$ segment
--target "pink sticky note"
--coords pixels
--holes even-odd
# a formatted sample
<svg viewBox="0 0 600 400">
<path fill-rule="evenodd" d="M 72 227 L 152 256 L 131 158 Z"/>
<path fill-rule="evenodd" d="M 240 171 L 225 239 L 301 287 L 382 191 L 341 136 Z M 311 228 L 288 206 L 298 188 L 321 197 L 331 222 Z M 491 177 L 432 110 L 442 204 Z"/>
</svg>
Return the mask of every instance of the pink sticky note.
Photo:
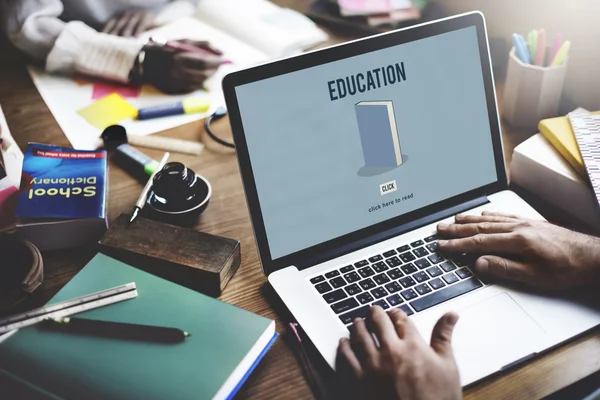
<svg viewBox="0 0 600 400">
<path fill-rule="evenodd" d="M 106 96 L 115 92 L 125 98 L 135 98 L 139 96 L 141 91 L 141 86 L 132 86 L 120 85 L 112 84 L 104 82 L 95 82 L 93 88 L 92 99 L 98 99 Z"/>
</svg>

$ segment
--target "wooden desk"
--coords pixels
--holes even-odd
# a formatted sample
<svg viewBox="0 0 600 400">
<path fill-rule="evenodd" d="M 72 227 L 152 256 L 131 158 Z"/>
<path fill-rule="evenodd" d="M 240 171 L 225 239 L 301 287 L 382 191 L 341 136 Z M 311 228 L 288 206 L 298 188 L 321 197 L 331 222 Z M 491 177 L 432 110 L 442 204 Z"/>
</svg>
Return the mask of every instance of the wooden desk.
<svg viewBox="0 0 600 400">
<path fill-rule="evenodd" d="M 182 162 L 207 178 L 213 186 L 213 198 L 196 229 L 206 232 L 238 239 L 242 246 L 242 265 L 228 285 L 220 299 L 277 321 L 277 332 L 284 333 L 286 329 L 282 320 L 273 310 L 273 301 L 264 289 L 268 282 L 261 271 L 234 152 L 223 148 L 206 139 L 207 149 L 198 157 L 175 155 L 174 159 Z M 481 382 L 465 391 L 465 398 L 500 398 L 523 399 L 540 398 L 574 382 L 600 369 L 600 332 L 596 330 L 542 356 L 524 366 Z M 0 48 L 3 60 L 0 64 L 0 101 L 12 132 L 22 149 L 30 141 L 66 146 L 69 144 L 27 75 L 22 57 L 4 43 Z M 290 349 L 281 338 L 274 345 L 240 392 L 237 398 L 309 398 L 313 396 Z M 95 255 L 91 249 L 44 252 L 45 281 L 32 297 L 18 307 L 18 311 L 41 306 L 74 276 Z M 120 213 L 129 213 L 143 186 L 121 169 L 110 164 L 109 217 L 112 222 Z M 200 123 L 194 123 L 162 134 L 170 136 L 198 140 L 205 137 Z M 527 133 L 513 131 L 505 127 L 504 134 L 505 152 L 509 160 L 514 146 L 526 137 Z M 230 137 L 227 119 L 215 123 L 215 131 L 223 137 Z M 302 11 L 309 1 L 277 1 Z M 143 150 L 157 160 L 161 155 L 159 151 Z M 333 36 L 332 43 L 343 41 L 343 37 Z"/>
</svg>

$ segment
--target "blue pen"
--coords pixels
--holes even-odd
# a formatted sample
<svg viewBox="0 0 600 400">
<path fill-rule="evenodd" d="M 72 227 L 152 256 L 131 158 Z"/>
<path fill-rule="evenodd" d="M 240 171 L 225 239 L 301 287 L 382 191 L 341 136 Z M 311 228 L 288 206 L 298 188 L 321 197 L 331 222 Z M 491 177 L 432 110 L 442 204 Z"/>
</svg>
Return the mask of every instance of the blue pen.
<svg viewBox="0 0 600 400">
<path fill-rule="evenodd" d="M 516 55 L 523 63 L 530 64 L 529 53 L 524 39 L 521 35 L 514 33 L 512 37 Z"/>
</svg>

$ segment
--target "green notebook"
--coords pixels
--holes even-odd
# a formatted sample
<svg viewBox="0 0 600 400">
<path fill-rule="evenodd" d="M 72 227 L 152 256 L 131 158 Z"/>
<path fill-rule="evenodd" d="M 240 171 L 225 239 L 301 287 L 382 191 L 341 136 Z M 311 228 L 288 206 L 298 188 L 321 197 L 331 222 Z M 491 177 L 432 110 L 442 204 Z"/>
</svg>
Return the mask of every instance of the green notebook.
<svg viewBox="0 0 600 400">
<path fill-rule="evenodd" d="M 183 343 L 165 344 L 129 341 L 54 332 L 37 325 L 21 330 L 0 343 L 0 382 L 11 382 L 19 393 L 36 393 L 40 398 L 85 399 L 223 399 L 232 397 L 276 337 L 274 322 L 139 270 L 98 253 L 48 304 L 58 302 L 135 281 L 139 295 L 135 298 L 79 314 L 81 318 L 175 327 L 192 334 Z"/>
</svg>

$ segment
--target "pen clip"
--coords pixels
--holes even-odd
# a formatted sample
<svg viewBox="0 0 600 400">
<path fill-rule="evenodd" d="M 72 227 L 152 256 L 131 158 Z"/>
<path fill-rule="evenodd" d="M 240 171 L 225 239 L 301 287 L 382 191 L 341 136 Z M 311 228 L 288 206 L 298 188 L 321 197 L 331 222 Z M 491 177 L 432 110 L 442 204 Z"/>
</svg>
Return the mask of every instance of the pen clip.
<svg viewBox="0 0 600 400">
<path fill-rule="evenodd" d="M 304 372 L 308 384 L 312 391 L 315 398 L 318 399 L 324 399 L 328 397 L 324 395 L 326 392 L 315 375 L 314 369 L 311 362 L 301 337 L 301 328 L 297 322 L 290 322 L 288 326 L 293 333 L 298 343 L 299 360 L 301 368 Z"/>
<path fill-rule="evenodd" d="M 295 335 L 299 343 L 302 344 L 302 340 L 297 329 L 298 325 L 297 323 L 293 322 L 292 321 L 289 325 L 291 329 Z"/>
</svg>

